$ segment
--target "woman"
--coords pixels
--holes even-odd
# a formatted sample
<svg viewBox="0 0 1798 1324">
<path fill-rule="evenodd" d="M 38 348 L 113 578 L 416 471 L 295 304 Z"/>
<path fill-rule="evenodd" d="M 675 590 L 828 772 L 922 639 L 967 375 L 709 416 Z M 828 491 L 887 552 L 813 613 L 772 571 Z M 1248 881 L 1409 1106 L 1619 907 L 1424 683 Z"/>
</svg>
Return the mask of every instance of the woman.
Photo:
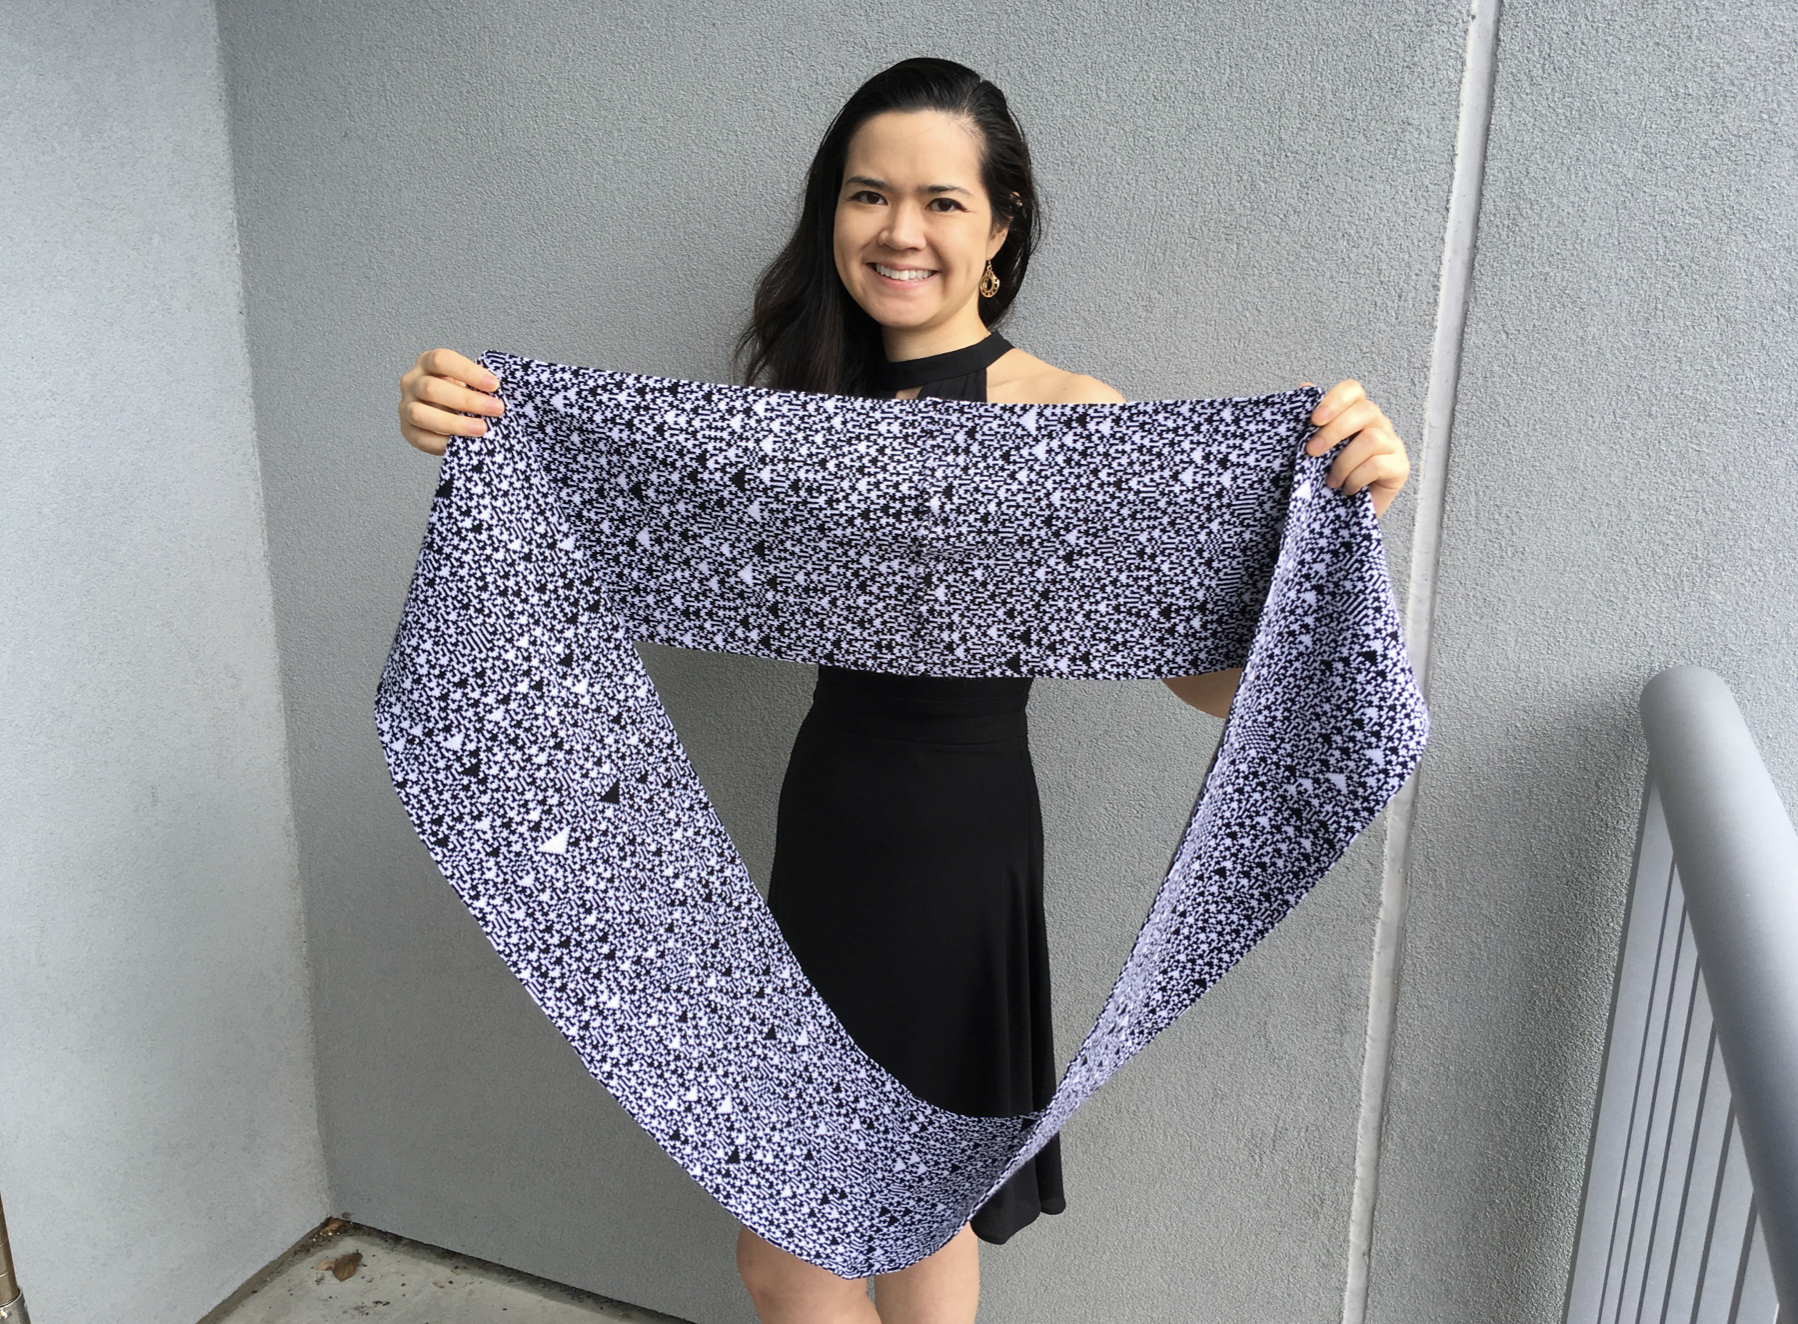
<svg viewBox="0 0 1798 1324">
<path fill-rule="evenodd" d="M 1056 1081 L 1042 897 L 1042 831 L 1023 718 L 1030 679 L 900 677 L 824 666 L 794 747 L 781 794 L 769 905 L 806 973 L 862 1048 L 924 1100 L 967 1114 L 1012 1116 L 1046 1104 Z M 1026 403 L 1119 403 L 1125 398 L 1106 383 L 1037 360 L 991 332 L 1015 300 L 1036 240 L 1038 207 L 1026 144 L 998 88 L 953 62 L 916 58 L 879 73 L 846 102 L 813 158 L 796 232 L 764 274 L 738 351 L 748 381 L 781 389 Z M 1064 1209 L 1058 1141 L 1052 1141 L 932 1257 L 875 1280 L 876 1309 L 862 1280 L 844 1281 L 741 1229 L 737 1264 L 762 1320 L 776 1324 L 963 1324 L 976 1316 L 979 1240 L 1002 1242 L 1038 1215 Z M 1381 410 L 1351 380 L 1335 386 L 1317 406 L 1313 455 L 1345 442 L 1328 482 L 1349 495 L 1367 489 L 1382 514 L 1409 475 L 1405 450 Z M 483 435 L 481 416 L 503 413 L 492 374 L 453 350 L 429 350 L 402 379 L 401 432 L 418 449 L 441 455 L 450 435 Z M 1184 701 L 1220 717 L 1228 711 L 1238 671 L 1166 679 Z"/>
</svg>

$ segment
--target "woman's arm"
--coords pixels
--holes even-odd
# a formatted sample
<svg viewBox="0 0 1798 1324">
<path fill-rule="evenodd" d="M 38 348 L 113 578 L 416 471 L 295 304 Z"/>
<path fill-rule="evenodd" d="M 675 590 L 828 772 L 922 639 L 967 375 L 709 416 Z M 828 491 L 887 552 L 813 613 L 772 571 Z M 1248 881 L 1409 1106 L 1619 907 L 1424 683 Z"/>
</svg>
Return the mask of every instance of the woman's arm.
<svg viewBox="0 0 1798 1324">
<path fill-rule="evenodd" d="M 1163 683 L 1176 695 L 1188 704 L 1217 717 L 1226 717 L 1242 672 L 1239 667 L 1214 672 L 1189 676 L 1163 678 Z"/>
</svg>

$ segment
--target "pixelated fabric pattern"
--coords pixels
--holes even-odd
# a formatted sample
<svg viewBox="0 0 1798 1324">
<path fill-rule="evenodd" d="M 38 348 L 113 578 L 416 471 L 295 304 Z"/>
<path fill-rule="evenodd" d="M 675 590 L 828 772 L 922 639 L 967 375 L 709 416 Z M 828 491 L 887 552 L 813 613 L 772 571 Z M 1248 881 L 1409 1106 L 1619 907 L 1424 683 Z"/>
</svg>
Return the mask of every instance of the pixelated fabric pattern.
<svg viewBox="0 0 1798 1324">
<path fill-rule="evenodd" d="M 486 435 L 450 440 L 402 617 L 377 687 L 375 717 L 394 783 L 415 829 L 494 947 L 590 1069 L 656 1142 L 733 1214 L 770 1241 L 845 1278 L 899 1269 L 934 1251 L 1116 1070 L 1195 1000 L 1294 906 L 1400 787 L 1422 753 L 1428 717 L 1407 661 L 1371 502 L 1326 487 L 1327 458 L 1304 455 L 1315 388 L 1251 398 L 1051 406 L 847 397 L 698 383 L 486 353 L 507 409 Z M 907 674 L 1147 678 L 1246 667 L 1218 752 L 1124 969 L 1045 1110 L 1011 1118 L 965 1116 L 924 1104 L 860 1050 L 803 975 L 704 792 L 632 644 L 633 640 Z"/>
</svg>

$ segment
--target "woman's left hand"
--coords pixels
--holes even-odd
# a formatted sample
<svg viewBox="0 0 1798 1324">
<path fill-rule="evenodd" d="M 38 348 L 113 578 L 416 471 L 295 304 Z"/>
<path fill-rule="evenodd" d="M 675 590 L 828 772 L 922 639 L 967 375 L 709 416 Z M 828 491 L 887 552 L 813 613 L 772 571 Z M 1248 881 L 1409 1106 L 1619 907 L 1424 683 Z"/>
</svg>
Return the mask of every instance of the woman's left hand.
<svg viewBox="0 0 1798 1324">
<path fill-rule="evenodd" d="M 1405 447 L 1381 408 L 1367 397 L 1361 383 L 1352 379 L 1337 383 L 1322 398 L 1310 417 L 1319 430 L 1307 444 L 1307 454 L 1318 456 L 1347 440 L 1332 464 L 1327 479 L 1328 485 L 1350 495 L 1368 489 L 1376 515 L 1383 515 L 1406 482 L 1411 468 Z"/>
</svg>

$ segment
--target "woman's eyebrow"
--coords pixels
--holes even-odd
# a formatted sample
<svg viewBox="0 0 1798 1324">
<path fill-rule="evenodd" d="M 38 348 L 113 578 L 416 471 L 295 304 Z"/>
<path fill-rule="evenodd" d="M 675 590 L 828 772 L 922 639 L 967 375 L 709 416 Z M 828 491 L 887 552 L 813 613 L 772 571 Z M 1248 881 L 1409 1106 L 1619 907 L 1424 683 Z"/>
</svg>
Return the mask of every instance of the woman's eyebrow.
<svg viewBox="0 0 1798 1324">
<path fill-rule="evenodd" d="M 887 191 L 894 191 L 892 185 L 886 181 L 872 177 L 856 175 L 847 177 L 845 184 L 858 184 Z M 934 184 L 920 187 L 918 191 L 923 193 L 940 194 L 953 192 L 971 195 L 969 190 L 960 186 L 945 184 Z"/>
</svg>

